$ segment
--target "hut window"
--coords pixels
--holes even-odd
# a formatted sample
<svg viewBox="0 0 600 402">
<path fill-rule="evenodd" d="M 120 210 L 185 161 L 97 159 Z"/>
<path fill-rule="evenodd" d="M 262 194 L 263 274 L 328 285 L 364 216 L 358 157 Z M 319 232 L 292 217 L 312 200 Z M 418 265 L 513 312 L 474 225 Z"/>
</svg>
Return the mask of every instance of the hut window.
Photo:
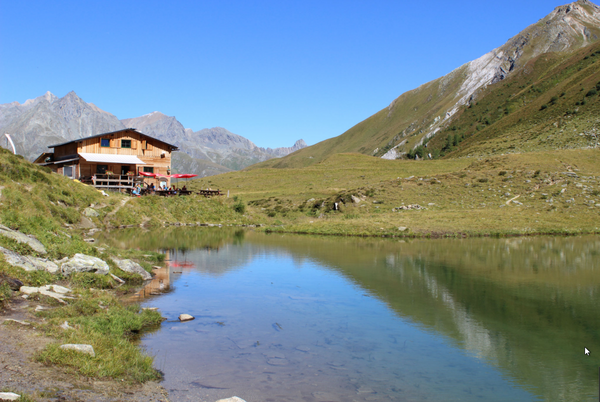
<svg viewBox="0 0 600 402">
<path fill-rule="evenodd" d="M 67 177 L 73 178 L 73 166 L 64 166 L 63 168 L 63 172 L 64 176 L 69 176 Z"/>
<path fill-rule="evenodd" d="M 131 148 L 131 140 L 121 140 L 121 148 Z"/>
<path fill-rule="evenodd" d="M 97 165 L 96 172 L 98 174 L 105 174 L 105 173 L 108 169 L 108 165 Z"/>
<path fill-rule="evenodd" d="M 154 171 L 153 167 L 144 166 L 143 168 L 143 172 L 148 173 L 154 173 Z"/>
<path fill-rule="evenodd" d="M 101 141 L 101 147 L 110 147 L 110 139 L 108 138 L 102 138 Z"/>
</svg>

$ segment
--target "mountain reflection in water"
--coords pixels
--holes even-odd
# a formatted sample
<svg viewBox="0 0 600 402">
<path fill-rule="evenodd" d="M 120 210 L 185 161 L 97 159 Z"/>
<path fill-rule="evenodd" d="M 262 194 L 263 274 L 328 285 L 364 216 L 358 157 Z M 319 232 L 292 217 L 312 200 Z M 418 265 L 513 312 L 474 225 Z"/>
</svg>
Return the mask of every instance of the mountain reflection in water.
<svg viewBox="0 0 600 402">
<path fill-rule="evenodd" d="M 510 395 L 522 400 L 597 400 L 600 345 L 600 316 L 597 306 L 597 293 L 600 289 L 600 238 L 591 236 L 562 238 L 550 237 L 495 239 L 433 240 L 391 240 L 272 235 L 236 231 L 178 228 L 170 232 L 161 230 L 161 240 L 150 241 L 156 249 L 171 248 L 171 260 L 193 262 L 195 275 L 220 281 L 249 269 L 258 270 L 256 263 L 265 264 L 265 257 L 291 261 L 296 273 L 313 265 L 335 273 L 351 283 L 357 292 L 373 297 L 384 304 L 397 317 L 418 327 L 422 338 L 427 334 L 442 338 L 449 346 L 500 371 L 502 375 L 527 393 Z M 406 397 L 437 400 L 470 400 L 469 392 L 449 394 L 426 381 L 427 391 L 393 392 L 370 394 L 371 400 L 393 400 Z M 135 247 L 139 237 L 144 247 L 153 234 L 149 232 L 121 232 L 123 247 Z M 311 303 L 311 294 L 293 293 L 290 288 L 279 293 L 296 302 Z M 505 391 L 497 389 L 490 394 L 484 394 L 486 399 L 506 400 Z M 404 362 L 397 362 L 401 368 L 395 378 L 413 374 Z M 312 392 L 302 400 L 330 400 Z M 355 388 L 352 399 L 363 400 L 364 396 Z M 445 360 L 438 362 L 452 371 L 452 364 Z M 583 347 L 592 351 L 591 356 L 584 356 Z M 239 279 L 232 282 L 232 290 L 239 286 Z M 469 382 L 468 378 L 453 378 L 458 382 Z M 375 390 L 376 381 L 364 387 Z M 363 345 L 369 345 L 374 339 L 365 339 Z M 477 392 L 472 389 L 472 401 Z"/>
</svg>

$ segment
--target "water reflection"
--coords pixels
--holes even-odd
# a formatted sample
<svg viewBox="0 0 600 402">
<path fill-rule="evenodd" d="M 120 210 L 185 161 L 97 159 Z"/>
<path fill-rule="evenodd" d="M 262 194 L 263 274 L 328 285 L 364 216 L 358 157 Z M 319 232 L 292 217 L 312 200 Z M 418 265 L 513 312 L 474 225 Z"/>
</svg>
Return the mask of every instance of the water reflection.
<svg viewBox="0 0 600 402">
<path fill-rule="evenodd" d="M 600 315 L 597 310 L 596 295 L 600 287 L 600 240 L 596 237 L 443 240 L 402 242 L 386 240 L 286 236 L 185 229 L 176 231 L 176 237 L 183 240 L 178 249 L 165 231 L 160 236 L 176 250 L 176 261 L 192 261 L 196 267 L 173 281 L 183 289 L 156 301 L 166 314 L 178 314 L 183 306 L 198 306 L 195 325 L 164 327 L 172 347 L 201 338 L 211 349 L 194 356 L 217 366 L 217 371 L 204 371 L 186 364 L 175 368 L 161 367 L 172 377 L 182 376 L 201 385 L 193 395 L 226 395 L 233 389 L 253 393 L 259 401 L 278 393 L 274 400 L 397 400 L 409 399 L 458 400 L 510 400 L 597 400 L 600 341 Z M 154 351 L 161 334 L 154 334 L 146 341 Z M 135 246 L 137 234 L 124 234 L 129 246 Z M 183 393 L 174 388 L 174 395 L 183 401 Z M 169 356 L 185 354 L 169 348 Z M 592 351 L 591 356 L 583 356 L 584 346 Z M 233 298 L 242 304 L 232 304 L 226 298 Z M 210 388 L 216 384 L 228 391 Z M 165 245 L 158 240 L 156 249 Z"/>
</svg>

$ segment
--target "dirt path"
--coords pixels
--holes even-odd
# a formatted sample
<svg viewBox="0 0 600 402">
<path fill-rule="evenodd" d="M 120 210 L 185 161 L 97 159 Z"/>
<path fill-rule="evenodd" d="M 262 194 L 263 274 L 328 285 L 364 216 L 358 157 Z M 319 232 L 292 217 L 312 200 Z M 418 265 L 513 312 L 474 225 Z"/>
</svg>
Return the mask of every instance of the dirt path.
<svg viewBox="0 0 600 402">
<path fill-rule="evenodd" d="M 109 227 L 108 222 L 109 224 L 109 218 L 117 213 L 131 198 L 125 198 L 120 201 L 120 205 L 117 206 L 114 210 L 110 212 L 104 217 L 103 222 L 103 223 L 105 227 Z"/>
<path fill-rule="evenodd" d="M 28 312 L 29 308 L 35 308 L 36 304 L 17 297 L 6 310 L 0 312 L 0 388 L 9 390 L 19 394 L 26 393 L 37 401 L 91 401 L 96 402 L 131 401 L 149 401 L 153 402 L 168 401 L 167 391 L 157 383 L 151 382 L 141 385 L 129 385 L 113 380 L 95 380 L 69 373 L 63 368 L 51 366 L 49 367 L 34 361 L 34 354 L 42 349 L 54 340 L 43 335 L 35 326 L 41 320 Z M 24 325 L 9 321 L 5 322 L 9 318 L 28 322 L 32 325 Z"/>
</svg>

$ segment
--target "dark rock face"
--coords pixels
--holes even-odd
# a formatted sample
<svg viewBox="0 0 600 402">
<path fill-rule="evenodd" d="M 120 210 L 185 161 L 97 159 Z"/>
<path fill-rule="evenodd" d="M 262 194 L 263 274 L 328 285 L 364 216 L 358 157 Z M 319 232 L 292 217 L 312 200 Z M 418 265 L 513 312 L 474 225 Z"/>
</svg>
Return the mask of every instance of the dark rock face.
<svg viewBox="0 0 600 402">
<path fill-rule="evenodd" d="M 4 282 L 5 283 L 9 286 L 11 290 L 15 291 L 19 291 L 20 287 L 24 285 L 21 281 L 15 278 L 10 277 L 6 276 L 7 277 L 0 277 L 0 284 Z"/>
</svg>

